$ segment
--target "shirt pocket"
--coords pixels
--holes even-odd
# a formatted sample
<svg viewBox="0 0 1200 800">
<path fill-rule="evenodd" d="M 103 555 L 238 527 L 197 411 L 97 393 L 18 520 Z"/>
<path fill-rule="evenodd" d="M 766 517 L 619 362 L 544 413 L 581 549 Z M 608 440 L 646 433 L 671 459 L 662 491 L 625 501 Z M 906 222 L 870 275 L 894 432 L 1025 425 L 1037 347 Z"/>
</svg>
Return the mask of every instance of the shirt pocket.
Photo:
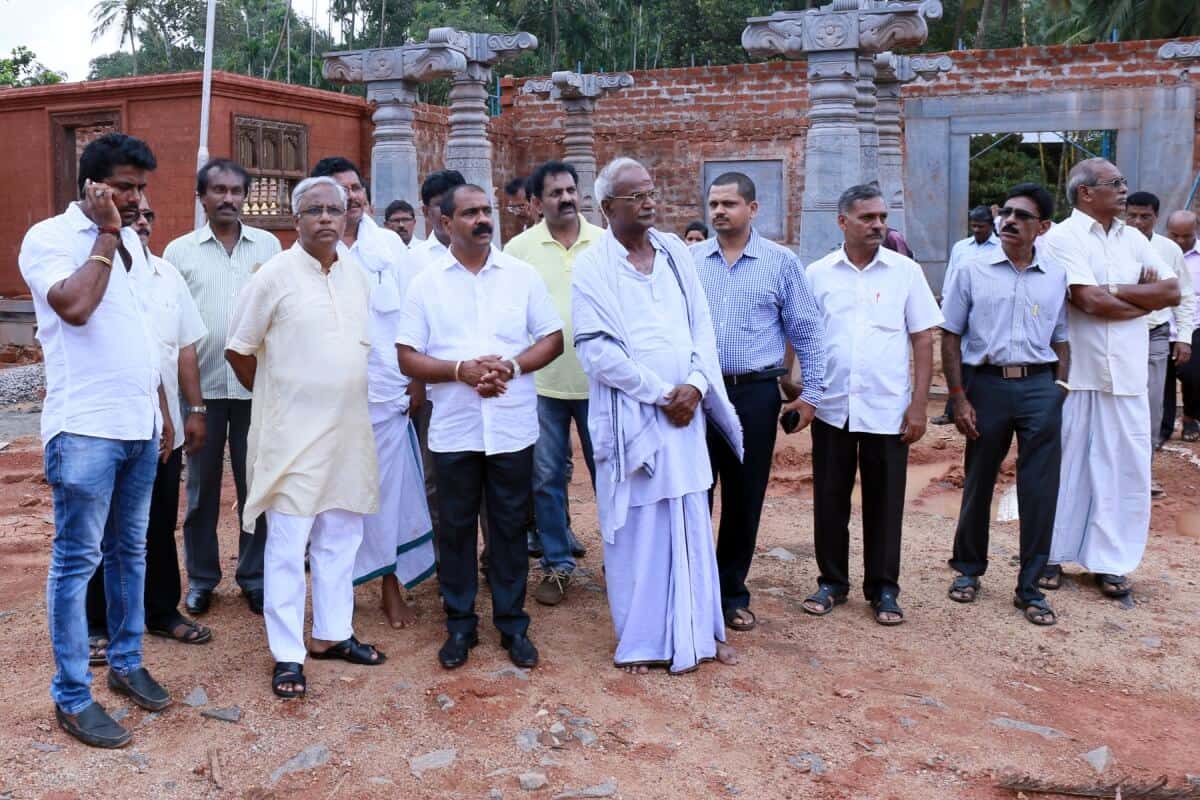
<svg viewBox="0 0 1200 800">
<path fill-rule="evenodd" d="M 514 304 L 498 304 L 492 312 L 492 326 L 494 337 L 505 344 L 516 346 L 519 352 L 527 347 L 531 340 L 528 329 L 525 308 Z"/>
<path fill-rule="evenodd" d="M 871 328 L 892 334 L 903 332 L 906 328 L 905 312 L 903 304 L 880 302 L 872 302 L 865 305 L 865 321 Z"/>
</svg>

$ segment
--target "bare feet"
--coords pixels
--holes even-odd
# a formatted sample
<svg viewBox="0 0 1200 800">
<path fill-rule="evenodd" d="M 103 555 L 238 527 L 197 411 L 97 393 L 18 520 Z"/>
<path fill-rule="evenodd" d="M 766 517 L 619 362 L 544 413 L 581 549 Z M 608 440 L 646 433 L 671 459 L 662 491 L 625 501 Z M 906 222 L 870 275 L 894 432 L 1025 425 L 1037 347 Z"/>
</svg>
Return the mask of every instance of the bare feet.
<svg viewBox="0 0 1200 800">
<path fill-rule="evenodd" d="M 736 649 L 722 642 L 716 642 L 716 657 L 719 662 L 728 665 L 736 665 L 739 661 L 739 657 Z"/>
<path fill-rule="evenodd" d="M 641 664 L 622 666 L 621 669 L 629 674 L 644 675 L 650 671 L 649 665 Z"/>
<path fill-rule="evenodd" d="M 382 607 L 389 624 L 394 629 L 402 629 L 414 623 L 417 617 L 415 609 L 409 606 L 402 597 L 398 580 L 394 575 L 385 575 L 382 579 L 381 593 Z"/>
</svg>

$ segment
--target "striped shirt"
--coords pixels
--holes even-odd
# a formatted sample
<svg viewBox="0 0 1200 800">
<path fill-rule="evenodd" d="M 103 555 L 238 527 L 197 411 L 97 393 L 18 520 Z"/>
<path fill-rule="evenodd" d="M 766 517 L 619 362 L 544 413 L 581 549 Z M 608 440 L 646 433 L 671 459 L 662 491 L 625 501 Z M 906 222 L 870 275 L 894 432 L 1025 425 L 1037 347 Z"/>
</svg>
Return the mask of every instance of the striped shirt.
<svg viewBox="0 0 1200 800">
<path fill-rule="evenodd" d="M 207 224 L 201 228 L 175 239 L 165 249 L 164 256 L 183 276 L 194 299 L 208 333 L 197 345 L 202 394 L 205 399 L 250 399 L 252 394 L 239 383 L 224 357 L 231 319 L 242 288 L 261 265 L 281 251 L 279 240 L 272 233 L 242 224 L 239 238 L 231 256 Z"/>
<path fill-rule="evenodd" d="M 821 313 L 798 258 L 789 250 L 762 237 L 754 229 L 743 253 L 733 265 L 727 266 L 716 237 L 697 243 L 690 248 L 711 310 L 722 372 L 728 376 L 782 367 L 786 341 L 792 344 L 802 369 L 802 399 L 816 407 L 822 398 L 825 373 L 824 326 Z"/>
</svg>

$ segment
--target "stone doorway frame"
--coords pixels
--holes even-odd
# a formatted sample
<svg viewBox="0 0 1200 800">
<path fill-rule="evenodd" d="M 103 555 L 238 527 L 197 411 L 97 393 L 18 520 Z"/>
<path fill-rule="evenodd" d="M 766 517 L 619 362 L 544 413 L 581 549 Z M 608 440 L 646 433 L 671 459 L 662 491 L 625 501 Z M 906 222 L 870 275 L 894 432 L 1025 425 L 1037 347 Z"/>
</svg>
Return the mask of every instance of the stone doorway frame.
<svg viewBox="0 0 1200 800">
<path fill-rule="evenodd" d="M 969 141 L 972 134 L 1085 130 L 1117 130 L 1115 162 L 1129 181 L 1130 191 L 1147 190 L 1159 195 L 1164 211 L 1181 208 L 1192 182 L 1196 133 L 1196 91 L 1189 83 L 1171 86 L 1070 90 L 1022 94 L 968 95 L 905 98 L 903 115 L 905 144 L 904 179 L 907 239 L 936 294 L 940 294 L 949 251 L 954 242 L 966 235 L 969 180 Z"/>
</svg>

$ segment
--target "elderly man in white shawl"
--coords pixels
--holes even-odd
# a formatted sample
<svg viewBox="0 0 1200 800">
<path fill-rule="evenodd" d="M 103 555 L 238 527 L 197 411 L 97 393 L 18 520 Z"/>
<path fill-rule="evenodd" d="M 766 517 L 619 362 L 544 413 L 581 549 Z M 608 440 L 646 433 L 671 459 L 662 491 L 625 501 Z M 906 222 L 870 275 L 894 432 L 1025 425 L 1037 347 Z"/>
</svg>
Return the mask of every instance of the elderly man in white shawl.
<svg viewBox="0 0 1200 800">
<path fill-rule="evenodd" d="M 711 518 L 706 497 L 713 480 L 706 447 L 706 417 L 742 457 L 742 431 L 721 376 L 709 308 L 688 250 L 677 236 L 654 229 L 656 190 L 647 169 L 632 159 L 618 158 L 605 167 L 596 181 L 596 195 L 610 224 L 601 241 L 577 258 L 571 291 L 576 353 L 589 380 L 589 427 L 595 454 L 597 495 L 609 600 L 618 642 L 614 660 L 617 666 L 640 675 L 656 665 L 681 674 L 714 657 L 726 664 L 736 663 L 736 652 L 726 644 Z"/>
<path fill-rule="evenodd" d="M 331 176 L 347 193 L 346 229 L 338 246 L 338 258 L 363 269 L 370 287 L 369 349 L 367 359 L 369 412 L 378 456 L 380 484 L 380 511 L 365 517 L 362 541 L 357 552 L 353 573 L 356 586 L 381 577 L 381 602 L 391 628 L 402 628 L 415 621 L 415 611 L 404 603 L 399 586 L 410 589 L 432 575 L 435 569 L 430 516 L 425 494 L 424 476 L 415 429 L 409 420 L 424 398 L 424 386 L 417 383 L 417 391 L 410 391 L 410 379 L 400 371 L 394 343 L 409 282 L 419 269 L 398 235 L 377 225 L 370 217 L 366 189 L 355 164 L 342 156 L 322 158 L 313 169 L 312 176 Z"/>
</svg>

